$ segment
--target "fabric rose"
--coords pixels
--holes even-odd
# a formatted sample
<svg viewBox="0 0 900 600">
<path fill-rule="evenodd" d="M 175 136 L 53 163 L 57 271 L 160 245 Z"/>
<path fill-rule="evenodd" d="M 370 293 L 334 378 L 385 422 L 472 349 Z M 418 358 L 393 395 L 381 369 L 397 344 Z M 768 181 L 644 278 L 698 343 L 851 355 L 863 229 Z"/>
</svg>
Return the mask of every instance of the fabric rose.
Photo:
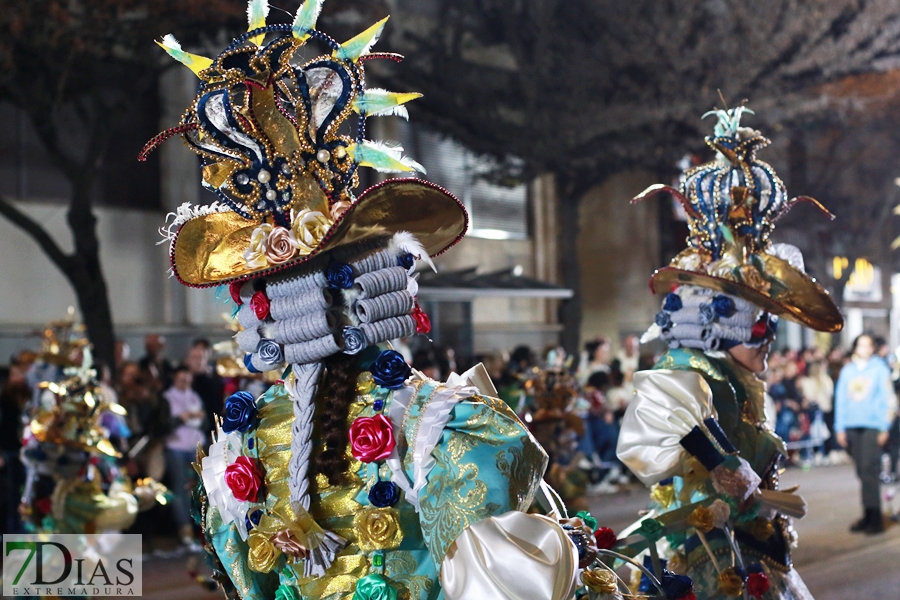
<svg viewBox="0 0 900 600">
<path fill-rule="evenodd" d="M 366 348 L 365 336 L 362 330 L 357 327 L 347 326 L 342 329 L 343 344 L 344 348 L 343 353 L 350 355 L 354 355 Z"/>
<path fill-rule="evenodd" d="M 352 268 L 347 264 L 336 262 L 331 262 L 325 270 L 325 274 L 329 287 L 336 289 L 349 289 L 354 283 L 354 277 Z"/>
<path fill-rule="evenodd" d="M 685 575 L 679 575 L 664 569 L 661 582 L 664 593 L 667 600 L 696 600 L 693 590 L 693 584 L 691 578 Z"/>
<path fill-rule="evenodd" d="M 703 533 L 708 533 L 714 527 L 715 521 L 715 514 L 708 508 L 700 506 L 693 510 L 686 520 L 687 524 L 692 527 Z"/>
<path fill-rule="evenodd" d="M 398 596 L 397 590 L 389 585 L 383 576 L 376 574 L 371 574 L 361 578 L 357 581 L 355 591 L 352 600 L 397 600 Z"/>
<path fill-rule="evenodd" d="M 282 584 L 276 589 L 275 596 L 275 600 L 302 600 L 297 589 L 291 585 Z"/>
<path fill-rule="evenodd" d="M 670 312 L 674 312 L 678 311 L 682 309 L 683 305 L 681 298 L 675 292 L 670 292 L 665 298 L 663 308 L 666 311 Z"/>
<path fill-rule="evenodd" d="M 380 386 L 389 389 L 399 389 L 404 383 L 411 373 L 411 369 L 401 354 L 393 350 L 384 350 L 379 355 L 374 362 L 370 370 L 375 381 Z"/>
<path fill-rule="evenodd" d="M 349 429 L 349 438 L 352 456 L 365 463 L 369 463 L 387 458 L 395 447 L 395 442 L 393 434 L 393 429 L 390 422 L 382 413 L 373 417 L 360 417 L 354 420 Z"/>
<path fill-rule="evenodd" d="M 583 584 L 592 592 L 600 594 L 614 594 L 617 590 L 617 579 L 615 573 L 609 569 L 599 568 L 585 570 L 581 575 Z"/>
<path fill-rule="evenodd" d="M 306 558 L 308 554 L 308 550 L 294 535 L 290 530 L 281 530 L 271 537 L 271 541 L 275 548 L 276 548 L 286 555 L 290 556 L 295 559 L 302 559 Z"/>
<path fill-rule="evenodd" d="M 251 570 L 262 573 L 268 573 L 272 571 L 281 553 L 271 542 L 267 534 L 261 533 L 257 528 L 249 533 L 248 542 L 249 547 L 248 560 L 248 565 Z"/>
<path fill-rule="evenodd" d="M 415 263 L 415 259 L 413 255 L 407 252 L 402 254 L 398 256 L 397 260 L 398 266 L 408 269 L 412 268 Z"/>
<path fill-rule="evenodd" d="M 655 324 L 663 330 L 669 329 L 672 325 L 671 317 L 667 311 L 661 311 L 656 314 L 655 319 Z"/>
<path fill-rule="evenodd" d="M 588 526 L 592 532 L 596 531 L 598 526 L 598 521 L 587 511 L 580 511 L 576 514 L 576 518 L 583 520 L 584 524 Z"/>
<path fill-rule="evenodd" d="M 272 224 L 264 223 L 253 230 L 248 248 L 243 251 L 243 256 L 245 263 L 248 268 L 254 269 L 266 267 L 268 263 L 266 256 L 266 242 L 269 234 L 273 228 Z"/>
<path fill-rule="evenodd" d="M 226 467 L 225 474 L 225 481 L 235 498 L 241 501 L 256 502 L 262 482 L 262 477 L 253 459 L 245 456 L 239 456 L 234 462 Z"/>
<path fill-rule="evenodd" d="M 611 528 L 605 527 L 599 527 L 594 531 L 595 544 L 598 549 L 611 549 L 615 544 L 617 540 L 617 537 L 615 533 Z"/>
<path fill-rule="evenodd" d="M 224 432 L 229 433 L 235 431 L 245 432 L 249 430 L 253 424 L 255 420 L 257 412 L 256 403 L 252 394 L 246 391 L 240 391 L 226 398 L 225 405 L 225 412 L 222 427 Z"/>
<path fill-rule="evenodd" d="M 256 291 L 252 296 L 249 303 L 250 307 L 261 322 L 269 317 L 270 306 L 270 302 L 264 291 Z"/>
<path fill-rule="evenodd" d="M 341 218 L 346 211 L 350 208 L 352 204 L 344 199 L 333 204 L 330 209 L 330 212 L 333 220 L 336 221 Z"/>
<path fill-rule="evenodd" d="M 358 537 L 358 545 L 363 551 L 390 550 L 398 547 L 403 538 L 396 509 L 390 508 L 374 508 L 359 511 L 354 518 L 353 525 Z"/>
<path fill-rule="evenodd" d="M 420 307 L 417 302 L 412 313 L 412 316 L 416 325 L 416 333 L 421 334 L 426 334 L 430 332 L 432 327 L 429 317 Z"/>
<path fill-rule="evenodd" d="M 259 357 L 261 361 L 269 365 L 276 365 L 283 362 L 283 353 L 281 345 L 271 339 L 263 338 L 257 343 L 256 353 Z"/>
<path fill-rule="evenodd" d="M 396 504 L 399 499 L 399 491 L 398 487 L 395 483 L 388 481 L 379 481 L 373 485 L 368 494 L 369 502 L 374 506 L 380 508 L 390 507 Z"/>
<path fill-rule="evenodd" d="M 48 497 L 42 497 L 34 502 L 34 507 L 39 514 L 40 515 L 47 515 L 51 514 L 52 510 L 52 500 Z"/>
<path fill-rule="evenodd" d="M 751 328 L 751 335 L 752 339 L 757 340 L 763 339 L 767 335 L 768 331 L 768 326 L 766 322 L 762 321 L 757 321 Z"/>
<path fill-rule="evenodd" d="M 233 282 L 229 284 L 229 290 L 232 300 L 239 306 L 243 304 L 243 301 L 240 294 L 243 284 L 242 282 Z"/>
<path fill-rule="evenodd" d="M 741 596 L 744 584 L 743 578 L 736 572 L 734 568 L 730 567 L 718 574 L 718 592 L 723 595 L 727 596 L 736 597 Z"/>
<path fill-rule="evenodd" d="M 303 209 L 299 211 L 291 210 L 291 222 L 290 239 L 300 255 L 308 255 L 317 248 L 330 228 L 333 221 L 327 216 L 321 212 L 308 209 Z"/>
<path fill-rule="evenodd" d="M 770 589 L 770 582 L 761 565 L 758 563 L 752 565 L 748 568 L 749 572 L 746 582 L 747 594 L 754 598 L 760 598 Z"/>
<path fill-rule="evenodd" d="M 715 499 L 709 507 L 709 510 L 713 513 L 714 527 L 722 529 L 727 522 L 731 515 L 731 507 L 720 499 Z"/>
<path fill-rule="evenodd" d="M 640 527 L 635 532 L 645 537 L 651 543 L 659 539 L 663 533 L 663 526 L 661 522 L 652 518 L 648 518 L 642 521 Z"/>
<path fill-rule="evenodd" d="M 699 321 L 701 325 L 707 325 L 711 323 L 715 320 L 716 316 L 715 310 L 711 304 L 707 303 L 704 303 L 699 305 L 698 309 Z"/>
<path fill-rule="evenodd" d="M 269 234 L 266 241 L 265 255 L 269 263 L 275 265 L 282 264 L 293 258 L 296 253 L 296 247 L 291 237 L 291 232 L 287 229 L 276 225 Z"/>
<path fill-rule="evenodd" d="M 736 308 L 734 300 L 727 295 L 719 294 L 714 297 L 712 301 L 712 305 L 715 312 L 719 317 L 728 318 L 734 315 Z"/>
</svg>

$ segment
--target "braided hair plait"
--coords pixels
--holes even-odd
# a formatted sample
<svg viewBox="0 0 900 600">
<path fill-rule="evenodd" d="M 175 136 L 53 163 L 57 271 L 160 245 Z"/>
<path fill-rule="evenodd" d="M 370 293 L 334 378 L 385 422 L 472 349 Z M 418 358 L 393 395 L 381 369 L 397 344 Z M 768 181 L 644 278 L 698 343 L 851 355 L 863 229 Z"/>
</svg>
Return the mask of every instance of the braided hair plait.
<svg viewBox="0 0 900 600">
<path fill-rule="evenodd" d="M 325 409 L 321 413 L 321 424 L 325 447 L 317 460 L 317 471 L 326 476 L 331 485 L 338 485 L 349 466 L 349 461 L 346 455 L 348 440 L 348 422 L 349 408 L 356 396 L 356 386 L 360 370 L 356 364 L 354 357 L 339 353 L 325 359 L 326 375 L 317 403 Z"/>
</svg>

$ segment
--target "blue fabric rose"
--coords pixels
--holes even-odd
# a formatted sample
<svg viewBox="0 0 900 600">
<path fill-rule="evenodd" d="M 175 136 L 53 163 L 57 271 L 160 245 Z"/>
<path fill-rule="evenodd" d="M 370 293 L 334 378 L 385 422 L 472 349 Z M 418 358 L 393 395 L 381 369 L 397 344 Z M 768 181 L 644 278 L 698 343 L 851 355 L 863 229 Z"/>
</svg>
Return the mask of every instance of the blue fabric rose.
<svg viewBox="0 0 900 600">
<path fill-rule="evenodd" d="M 704 325 L 708 325 L 714 321 L 716 317 L 716 313 L 712 305 L 708 303 L 704 303 L 699 305 L 698 309 L 699 317 L 700 324 Z"/>
<path fill-rule="evenodd" d="M 283 362 L 283 352 L 281 347 L 278 343 L 271 339 L 266 338 L 262 338 L 258 343 L 256 351 L 261 361 L 269 365 L 276 365 Z"/>
<path fill-rule="evenodd" d="M 683 575 L 678 575 L 668 570 L 664 570 L 661 580 L 662 587 L 667 600 L 676 600 L 692 592 L 693 590 L 693 584 L 690 577 Z"/>
<path fill-rule="evenodd" d="M 399 255 L 397 259 L 398 265 L 404 268 L 409 269 L 415 264 L 415 260 L 414 256 L 410 253 L 406 253 Z"/>
<path fill-rule="evenodd" d="M 350 355 L 354 355 L 366 348 L 365 336 L 362 330 L 358 327 L 346 326 L 342 330 L 344 353 Z"/>
<path fill-rule="evenodd" d="M 668 312 L 664 311 L 661 311 L 656 314 L 655 318 L 655 322 L 661 329 L 666 330 L 670 328 L 672 324 L 671 318 Z"/>
<path fill-rule="evenodd" d="M 683 305 L 681 298 L 673 292 L 671 292 L 666 295 L 663 308 L 669 312 L 675 312 L 682 309 Z"/>
<path fill-rule="evenodd" d="M 349 289 L 354 283 L 353 270 L 349 265 L 337 262 L 333 262 L 325 269 L 325 274 L 329 287 L 337 289 Z"/>
<path fill-rule="evenodd" d="M 252 365 L 252 354 L 245 354 L 243 361 L 246 368 L 250 373 L 257 374 L 262 373 Z"/>
<path fill-rule="evenodd" d="M 734 300 L 728 296 L 721 294 L 714 296 L 712 301 L 712 305 L 717 315 L 724 318 L 728 318 L 734 315 L 736 308 Z"/>
<path fill-rule="evenodd" d="M 387 481 L 379 481 L 373 485 L 368 494 L 368 499 L 373 506 L 380 508 L 390 507 L 396 504 L 399 498 L 399 494 L 398 487 L 393 482 Z"/>
<path fill-rule="evenodd" d="M 393 350 L 384 350 L 379 355 L 374 362 L 370 370 L 374 380 L 379 386 L 389 389 L 399 389 L 404 383 L 411 373 L 411 369 L 401 354 Z"/>
<path fill-rule="evenodd" d="M 252 395 L 246 391 L 240 391 L 226 398 L 225 407 L 225 413 L 222 428 L 227 433 L 234 431 L 247 432 L 254 423 L 257 412 L 256 403 Z"/>
</svg>

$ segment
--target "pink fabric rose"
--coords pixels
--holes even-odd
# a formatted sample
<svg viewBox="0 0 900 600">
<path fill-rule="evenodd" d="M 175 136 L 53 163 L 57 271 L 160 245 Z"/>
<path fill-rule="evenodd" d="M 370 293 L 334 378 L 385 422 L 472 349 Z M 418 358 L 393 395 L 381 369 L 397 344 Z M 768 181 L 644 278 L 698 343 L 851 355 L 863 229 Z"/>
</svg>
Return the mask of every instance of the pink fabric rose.
<svg viewBox="0 0 900 600">
<path fill-rule="evenodd" d="M 391 453 L 395 446 L 393 431 L 390 421 L 382 413 L 372 417 L 359 417 L 351 425 L 349 431 L 349 437 L 352 455 L 357 459 L 365 463 L 369 463 L 387 458 Z"/>
<path fill-rule="evenodd" d="M 257 500 L 260 488 L 263 480 L 261 475 L 254 460 L 245 456 L 239 456 L 235 462 L 226 467 L 225 476 L 225 481 L 235 498 L 241 501 L 254 502 Z"/>
<path fill-rule="evenodd" d="M 289 229 L 279 226 L 275 226 L 267 237 L 265 255 L 269 263 L 275 265 L 282 264 L 293 258 L 296 253 L 296 248 L 291 238 Z"/>
</svg>

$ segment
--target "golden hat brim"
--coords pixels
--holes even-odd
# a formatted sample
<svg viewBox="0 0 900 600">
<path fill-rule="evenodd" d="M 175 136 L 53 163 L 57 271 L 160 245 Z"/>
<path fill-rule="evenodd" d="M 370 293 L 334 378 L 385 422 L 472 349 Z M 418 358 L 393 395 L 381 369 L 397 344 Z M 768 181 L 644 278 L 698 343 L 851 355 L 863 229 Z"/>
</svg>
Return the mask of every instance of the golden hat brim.
<svg viewBox="0 0 900 600">
<path fill-rule="evenodd" d="M 366 190 L 341 216 L 331 227 L 322 241 L 311 253 L 278 265 L 254 269 L 248 268 L 243 258 L 243 251 L 249 246 L 251 234 L 260 223 L 246 219 L 231 211 L 198 216 L 184 223 L 177 233 L 170 253 L 173 272 L 180 282 L 188 286 L 202 288 L 267 276 L 303 264 L 323 252 L 375 238 L 390 236 L 401 231 L 409 232 L 418 239 L 431 257 L 440 254 L 458 242 L 464 235 L 468 226 L 468 216 L 461 202 L 443 188 L 423 180 L 410 178 L 388 180 Z"/>
<path fill-rule="evenodd" d="M 783 285 L 783 291 L 776 297 L 765 291 L 756 289 L 740 282 L 671 266 L 657 270 L 651 277 L 651 288 L 654 293 L 666 293 L 681 285 L 694 285 L 715 290 L 747 300 L 762 309 L 818 331 L 834 333 L 843 329 L 844 318 L 828 292 L 817 281 L 779 257 L 768 254 L 757 254 L 758 259 L 763 263 L 767 275 L 775 279 Z"/>
</svg>

